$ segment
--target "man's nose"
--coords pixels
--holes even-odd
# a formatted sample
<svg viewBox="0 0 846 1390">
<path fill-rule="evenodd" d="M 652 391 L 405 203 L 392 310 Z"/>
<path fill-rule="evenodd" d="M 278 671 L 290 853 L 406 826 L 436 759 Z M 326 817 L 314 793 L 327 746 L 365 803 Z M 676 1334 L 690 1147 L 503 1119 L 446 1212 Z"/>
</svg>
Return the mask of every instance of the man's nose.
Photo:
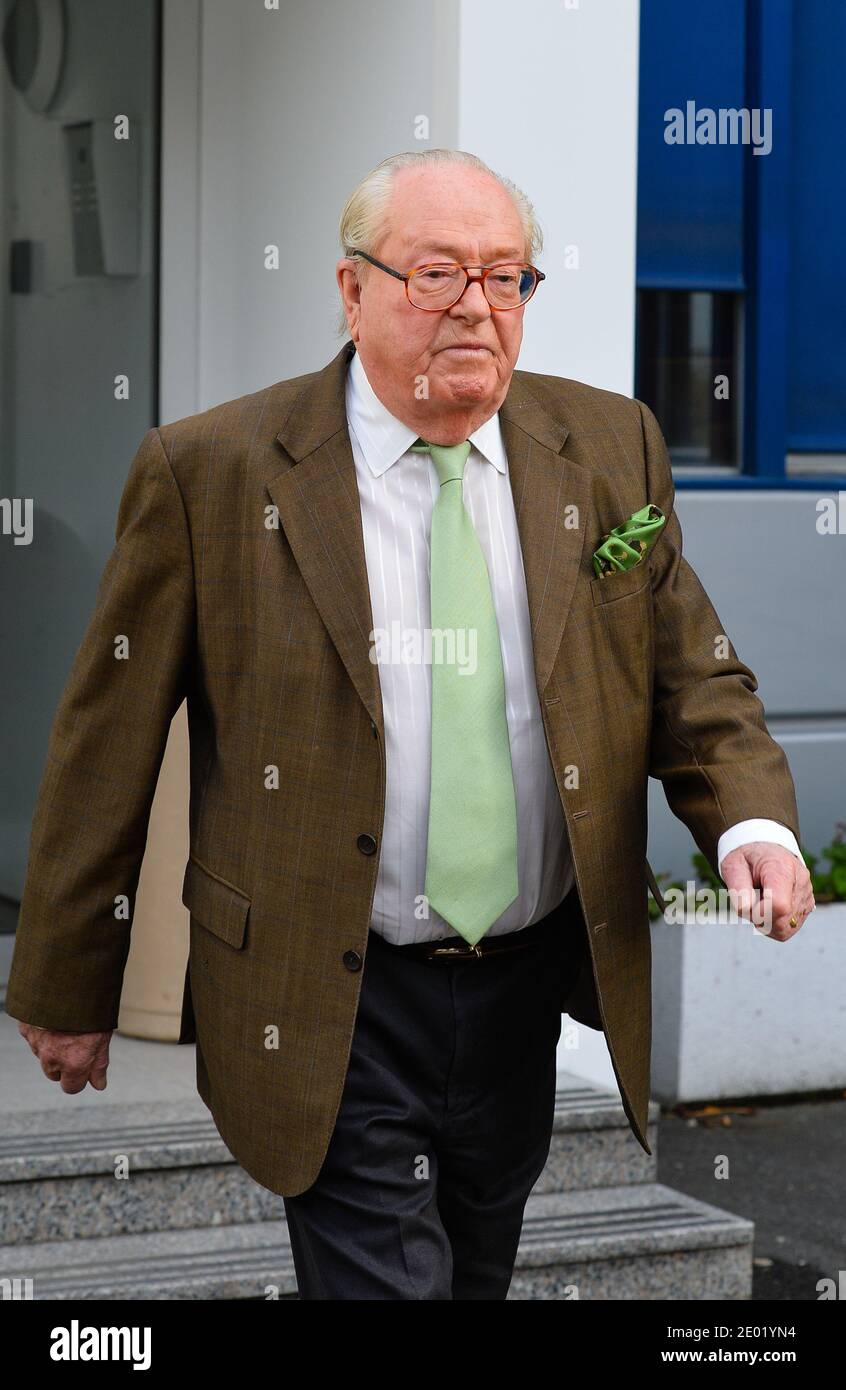
<svg viewBox="0 0 846 1390">
<path fill-rule="evenodd" d="M 483 290 L 481 278 L 471 276 L 462 296 L 449 310 L 451 314 L 477 321 L 490 317 L 491 309 Z"/>
</svg>

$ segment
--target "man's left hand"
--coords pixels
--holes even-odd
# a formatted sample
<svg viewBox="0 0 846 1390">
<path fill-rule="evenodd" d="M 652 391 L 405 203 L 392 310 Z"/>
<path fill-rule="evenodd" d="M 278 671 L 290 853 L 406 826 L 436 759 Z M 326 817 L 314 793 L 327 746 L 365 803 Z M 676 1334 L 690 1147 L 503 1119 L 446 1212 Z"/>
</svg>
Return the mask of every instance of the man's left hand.
<svg viewBox="0 0 846 1390">
<path fill-rule="evenodd" d="M 749 918 L 759 927 L 762 921 L 762 903 L 753 909 L 756 888 L 771 895 L 771 928 L 763 933 L 778 941 L 787 941 L 795 935 L 815 906 L 810 877 L 806 864 L 784 846 L 764 841 L 755 841 L 743 845 L 730 852 L 722 862 L 721 875 L 728 889 L 733 890 L 738 914 Z"/>
</svg>

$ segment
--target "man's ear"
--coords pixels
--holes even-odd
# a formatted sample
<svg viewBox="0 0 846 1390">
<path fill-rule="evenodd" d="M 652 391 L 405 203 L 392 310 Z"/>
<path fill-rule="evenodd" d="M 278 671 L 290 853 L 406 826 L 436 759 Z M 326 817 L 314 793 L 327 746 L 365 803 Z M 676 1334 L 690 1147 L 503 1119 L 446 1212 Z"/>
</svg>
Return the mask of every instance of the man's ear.
<svg viewBox="0 0 846 1390">
<path fill-rule="evenodd" d="M 354 343 L 358 344 L 360 316 L 360 286 L 358 280 L 358 266 L 353 258 L 347 257 L 338 261 L 336 268 L 336 277 L 339 288 L 350 335 Z"/>
</svg>

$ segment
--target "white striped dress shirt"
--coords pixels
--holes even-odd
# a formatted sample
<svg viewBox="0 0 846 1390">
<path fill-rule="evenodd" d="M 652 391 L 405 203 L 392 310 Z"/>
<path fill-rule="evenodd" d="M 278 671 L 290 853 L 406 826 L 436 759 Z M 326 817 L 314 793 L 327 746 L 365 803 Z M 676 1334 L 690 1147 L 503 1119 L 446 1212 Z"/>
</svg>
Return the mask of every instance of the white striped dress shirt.
<svg viewBox="0 0 846 1390">
<path fill-rule="evenodd" d="M 427 910 L 424 896 L 430 780 L 431 664 L 415 658 L 414 643 L 430 625 L 429 542 L 432 513 L 440 484 L 429 454 L 409 452 L 418 435 L 389 412 L 374 393 L 356 352 L 346 375 L 346 411 L 358 482 L 374 630 L 383 634 L 379 670 L 385 725 L 386 801 L 381 853 L 371 926 L 395 945 L 458 935 L 432 907 Z M 464 472 L 463 497 L 486 560 L 501 638 L 507 717 L 517 808 L 519 893 L 485 935 L 497 935 L 530 925 L 557 907 L 572 885 L 574 876 L 565 821 L 545 739 L 534 670 L 530 620 L 521 548 L 499 419 L 496 413 L 470 436 L 471 449 Z"/>
</svg>

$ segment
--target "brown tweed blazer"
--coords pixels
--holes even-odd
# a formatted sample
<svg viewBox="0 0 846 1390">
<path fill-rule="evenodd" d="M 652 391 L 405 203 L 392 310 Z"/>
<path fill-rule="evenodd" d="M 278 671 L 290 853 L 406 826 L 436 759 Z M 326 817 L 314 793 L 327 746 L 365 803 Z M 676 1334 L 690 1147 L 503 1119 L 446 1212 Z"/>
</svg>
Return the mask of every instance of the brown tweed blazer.
<svg viewBox="0 0 846 1390">
<path fill-rule="evenodd" d="M 384 817 L 384 733 L 378 669 L 369 658 L 372 623 L 356 477 L 345 417 L 344 381 L 351 343 L 325 368 L 147 432 L 132 463 L 97 601 L 54 721 L 35 818 L 6 1010 L 20 1020 L 60 1030 L 114 1029 L 131 927 L 114 915 L 119 894 L 134 902 L 153 794 L 172 715 L 187 698 L 190 733 L 190 850 L 182 897 L 192 916 L 180 1042 L 197 1041 L 197 1086 L 234 1156 L 259 1183 L 286 1196 L 306 1190 L 320 1169 L 341 1099 L 362 978 Z M 629 1124 L 646 1152 L 651 1034 L 651 956 L 647 901 L 647 777 L 661 778 L 670 805 L 714 867 L 718 836 L 746 817 L 772 817 L 799 833 L 794 787 L 784 755 L 767 731 L 754 675 L 736 656 L 714 657 L 721 622 L 683 553 L 668 454 L 654 415 L 637 400 L 552 376 L 516 371 L 500 412 L 526 572 L 540 704 L 572 847 L 586 948 L 581 979 L 561 1009 L 605 1032 Z M 670 520 L 643 564 L 599 582 L 590 559 L 602 536 L 649 500 Z M 116 660 L 115 641 L 128 637 L 129 659 Z"/>
</svg>

